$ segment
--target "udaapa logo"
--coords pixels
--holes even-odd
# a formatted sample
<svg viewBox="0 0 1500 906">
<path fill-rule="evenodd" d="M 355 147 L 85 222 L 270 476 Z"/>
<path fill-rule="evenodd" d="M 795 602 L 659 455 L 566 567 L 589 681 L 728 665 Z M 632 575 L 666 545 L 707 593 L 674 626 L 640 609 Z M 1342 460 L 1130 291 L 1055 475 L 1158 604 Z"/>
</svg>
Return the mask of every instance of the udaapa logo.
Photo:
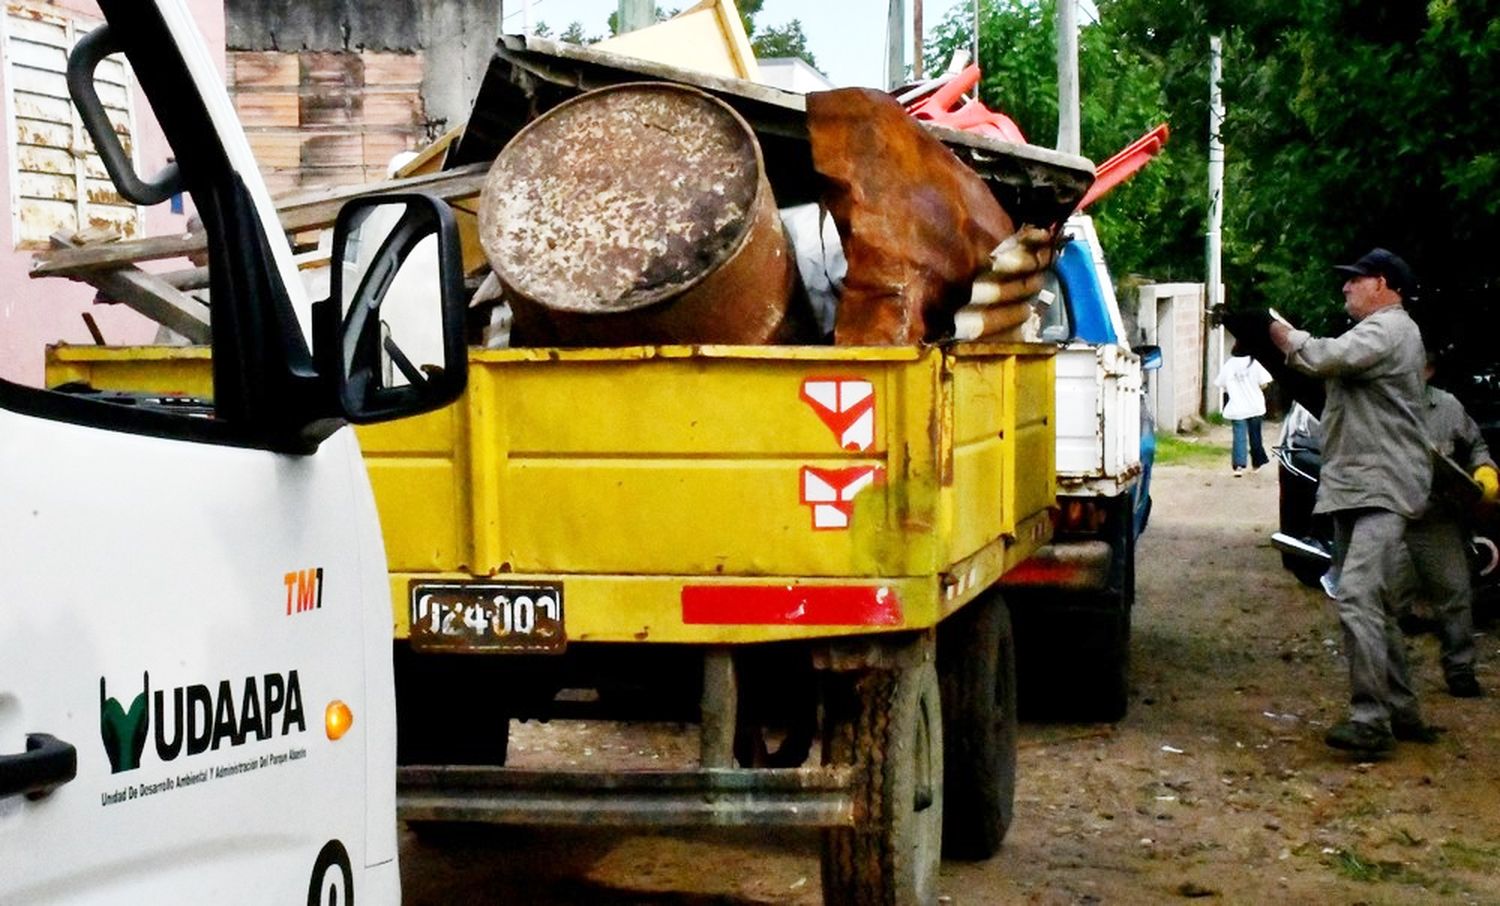
<svg viewBox="0 0 1500 906">
<path fill-rule="evenodd" d="M 235 684 L 226 679 L 219 682 L 215 691 L 202 683 L 151 692 L 148 672 L 143 673 L 143 690 L 126 710 L 116 699 L 107 696 L 105 677 L 100 677 L 101 738 L 114 774 L 139 768 L 154 714 L 154 747 L 157 756 L 163 763 L 217 749 L 306 731 L 306 722 L 297 670 L 284 674 L 272 673 L 244 678 L 236 695 Z"/>
<path fill-rule="evenodd" d="M 139 768 L 141 754 L 147 737 L 149 681 L 149 673 L 143 673 L 143 691 L 133 701 L 129 709 L 124 709 L 116 699 L 107 697 L 105 677 L 100 677 L 101 735 L 113 774 Z"/>
</svg>

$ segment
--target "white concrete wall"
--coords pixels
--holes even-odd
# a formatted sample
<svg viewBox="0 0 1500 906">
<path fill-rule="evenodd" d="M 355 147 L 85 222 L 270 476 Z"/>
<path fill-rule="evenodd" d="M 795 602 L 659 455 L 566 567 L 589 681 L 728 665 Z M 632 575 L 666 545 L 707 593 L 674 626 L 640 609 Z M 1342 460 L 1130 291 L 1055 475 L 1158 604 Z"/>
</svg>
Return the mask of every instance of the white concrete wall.
<svg viewBox="0 0 1500 906">
<path fill-rule="evenodd" d="M 1150 376 L 1157 430 L 1176 432 L 1193 419 L 1203 414 L 1206 315 L 1204 285 L 1195 283 L 1149 284 L 1140 287 L 1138 322 L 1145 343 L 1161 346 L 1164 366 Z"/>
</svg>

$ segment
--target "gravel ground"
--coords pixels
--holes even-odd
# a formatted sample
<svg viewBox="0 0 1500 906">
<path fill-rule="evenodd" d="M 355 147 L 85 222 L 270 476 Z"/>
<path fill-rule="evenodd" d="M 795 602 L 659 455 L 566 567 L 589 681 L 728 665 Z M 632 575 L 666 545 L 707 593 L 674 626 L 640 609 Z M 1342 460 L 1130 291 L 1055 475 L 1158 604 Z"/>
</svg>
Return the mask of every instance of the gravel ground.
<svg viewBox="0 0 1500 906">
<path fill-rule="evenodd" d="M 1323 746 L 1322 732 L 1345 713 L 1346 673 L 1332 602 L 1295 582 L 1266 541 L 1277 517 L 1275 469 L 1234 479 L 1224 456 L 1223 462 L 1161 466 L 1156 473 L 1152 525 L 1140 544 L 1130 714 L 1117 725 L 1023 724 L 1016 815 L 1003 852 L 985 863 L 943 865 L 943 896 L 952 904 L 1153 904 L 1196 898 L 1228 903 L 1393 904 L 1500 903 L 1500 656 L 1494 635 L 1481 636 L 1479 676 L 1492 696 L 1478 700 L 1452 700 L 1443 687 L 1433 637 L 1411 639 L 1414 678 L 1428 719 L 1449 729 L 1434 745 L 1402 744 L 1380 763 L 1360 763 Z M 650 835 L 603 830 L 493 829 L 429 839 L 402 833 L 402 872 L 408 903 L 653 904 L 820 904 L 815 834 L 726 831 Z M 514 728 L 513 764 L 601 758 L 637 765 L 690 758 L 697 744 L 675 727 L 556 724 Z"/>
</svg>

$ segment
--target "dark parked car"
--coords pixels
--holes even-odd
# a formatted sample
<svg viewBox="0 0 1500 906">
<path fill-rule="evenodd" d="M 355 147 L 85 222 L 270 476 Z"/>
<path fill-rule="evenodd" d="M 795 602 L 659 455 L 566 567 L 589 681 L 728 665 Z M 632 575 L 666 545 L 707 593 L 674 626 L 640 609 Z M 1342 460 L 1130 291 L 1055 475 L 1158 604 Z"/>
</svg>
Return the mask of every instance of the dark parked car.
<svg viewBox="0 0 1500 906">
<path fill-rule="evenodd" d="M 1332 596 L 1334 581 L 1328 573 L 1332 558 L 1332 523 L 1327 516 L 1313 514 L 1321 462 L 1318 420 L 1300 405 L 1294 405 L 1284 421 L 1276 453 L 1279 487 L 1279 530 L 1271 536 L 1272 544 L 1281 554 L 1283 565 L 1310 588 L 1321 586 Z M 1475 588 L 1475 607 L 1490 609 L 1500 601 L 1500 520 L 1492 508 L 1484 519 L 1473 523 L 1470 547 L 1471 575 Z M 1477 418 L 1493 457 L 1500 449 L 1500 423 Z"/>
</svg>

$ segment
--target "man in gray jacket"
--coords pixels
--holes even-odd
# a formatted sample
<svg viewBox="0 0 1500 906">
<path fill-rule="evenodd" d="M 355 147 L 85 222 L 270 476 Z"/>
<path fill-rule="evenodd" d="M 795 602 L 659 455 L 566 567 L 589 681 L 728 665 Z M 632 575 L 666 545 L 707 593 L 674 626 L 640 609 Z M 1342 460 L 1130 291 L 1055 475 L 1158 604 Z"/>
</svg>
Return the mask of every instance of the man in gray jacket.
<svg viewBox="0 0 1500 906">
<path fill-rule="evenodd" d="M 1456 697 L 1477 697 L 1483 694 L 1474 672 L 1475 652 L 1472 611 L 1473 596 L 1467 552 L 1467 501 L 1452 500 L 1435 485 L 1426 514 L 1411 523 L 1406 534 L 1412 572 L 1404 571 L 1398 586 L 1402 611 L 1406 611 L 1420 587 L 1428 593 L 1439 617 L 1442 666 L 1449 692 Z M 1456 397 L 1428 383 L 1421 410 L 1431 447 L 1467 472 L 1484 488 L 1483 501 L 1493 503 L 1496 467 L 1477 424 Z M 1430 355 L 1423 376 L 1430 382 L 1436 370 L 1435 356 Z"/>
<path fill-rule="evenodd" d="M 1322 415 L 1323 461 L 1315 512 L 1331 514 L 1335 529 L 1335 567 L 1339 570 L 1338 609 L 1350 671 L 1351 707 L 1349 719 L 1330 728 L 1324 739 L 1331 747 L 1365 753 L 1389 750 L 1397 739 L 1431 742 L 1436 733 L 1424 723 L 1408 676 L 1403 637 L 1397 624 L 1396 595 L 1408 522 L 1425 512 L 1433 470 L 1422 418 L 1425 352 L 1419 329 L 1401 304 L 1416 284 L 1410 269 L 1399 256 L 1376 248 L 1351 265 L 1337 268 L 1348 276 L 1343 288 L 1346 310 L 1357 323 L 1340 337 L 1318 338 L 1279 322 L 1270 325 L 1270 338 L 1293 369 L 1324 379 L 1327 395 Z"/>
</svg>

